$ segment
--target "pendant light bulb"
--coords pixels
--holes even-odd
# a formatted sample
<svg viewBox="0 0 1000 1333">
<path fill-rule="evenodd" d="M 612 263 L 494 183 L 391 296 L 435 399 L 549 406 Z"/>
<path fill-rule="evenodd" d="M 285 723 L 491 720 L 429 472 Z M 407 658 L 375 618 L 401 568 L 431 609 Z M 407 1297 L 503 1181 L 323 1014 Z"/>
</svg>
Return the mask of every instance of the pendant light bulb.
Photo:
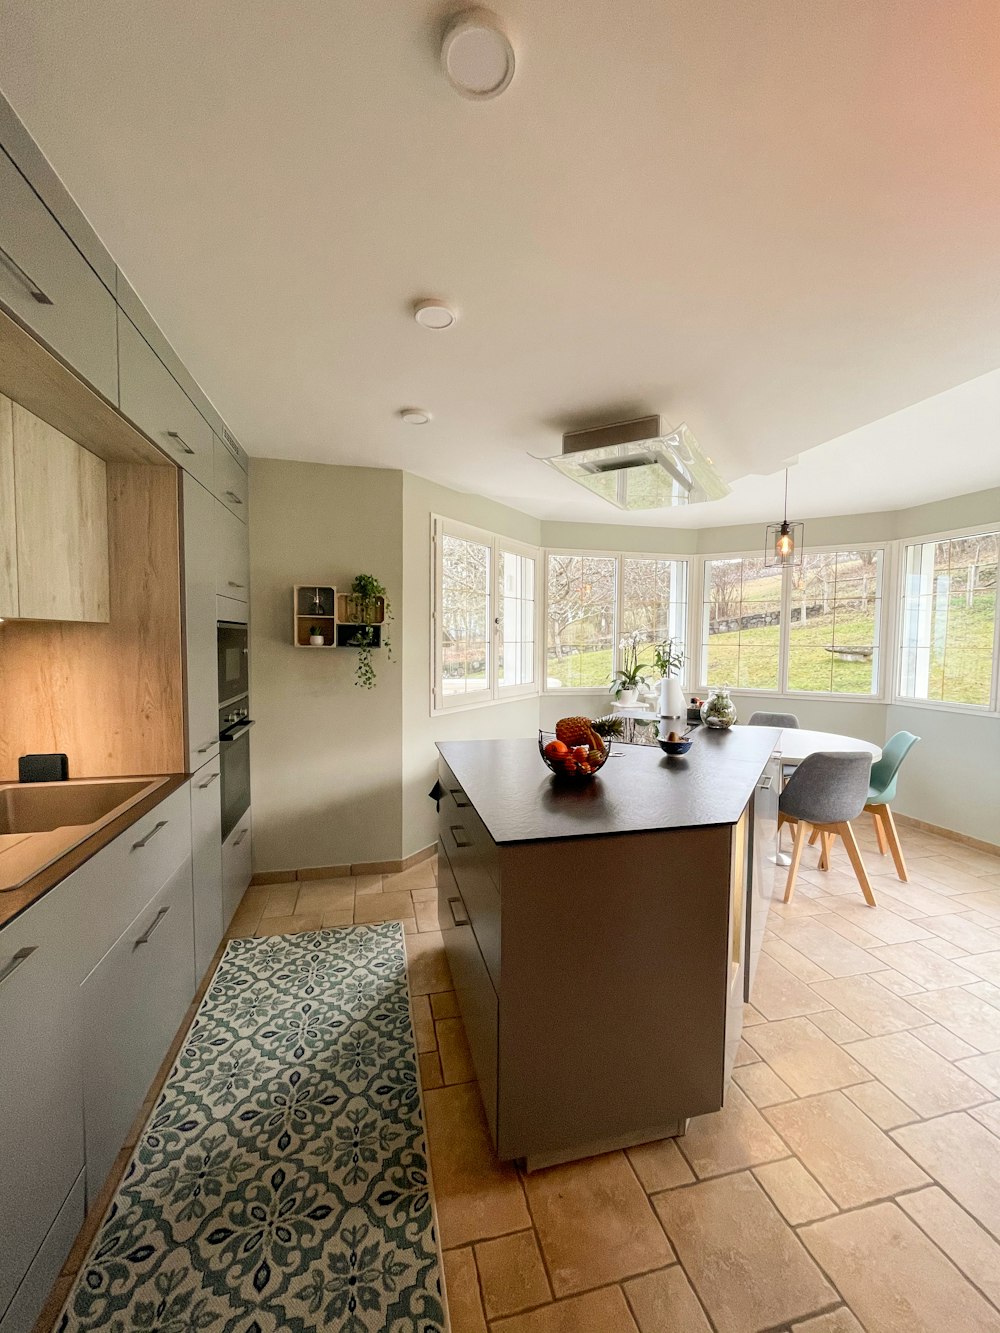
<svg viewBox="0 0 1000 1333">
<path fill-rule="evenodd" d="M 783 560 L 787 560 L 794 552 L 794 541 L 790 531 L 788 522 L 786 520 L 782 522 L 776 546 L 776 554 Z"/>
</svg>

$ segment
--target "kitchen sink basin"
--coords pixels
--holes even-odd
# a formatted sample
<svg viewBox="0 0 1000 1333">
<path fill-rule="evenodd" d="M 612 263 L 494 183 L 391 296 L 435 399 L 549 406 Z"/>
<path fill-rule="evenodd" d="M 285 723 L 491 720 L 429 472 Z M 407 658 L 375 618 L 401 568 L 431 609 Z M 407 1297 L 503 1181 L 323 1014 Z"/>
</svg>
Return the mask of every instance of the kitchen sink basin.
<svg viewBox="0 0 1000 1333">
<path fill-rule="evenodd" d="M 146 779 L 71 781 L 0 786 L 0 835 L 43 833 L 67 827 L 89 826 L 101 822 L 145 792 L 153 789 L 157 782 Z"/>
</svg>

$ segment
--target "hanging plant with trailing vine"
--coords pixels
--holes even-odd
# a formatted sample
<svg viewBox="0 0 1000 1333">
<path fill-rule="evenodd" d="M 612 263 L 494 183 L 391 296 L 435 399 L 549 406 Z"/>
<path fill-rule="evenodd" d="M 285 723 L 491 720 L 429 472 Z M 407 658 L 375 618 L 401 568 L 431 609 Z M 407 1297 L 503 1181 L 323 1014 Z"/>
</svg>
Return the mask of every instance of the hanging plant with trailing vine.
<svg viewBox="0 0 1000 1333">
<path fill-rule="evenodd" d="M 393 617 L 391 607 L 384 585 L 374 575 L 360 574 L 353 579 L 350 592 L 352 621 L 358 626 L 357 632 L 349 641 L 350 646 L 358 648 L 355 682 L 357 687 L 372 689 L 376 683 L 373 651 L 375 647 L 375 628 L 379 627 L 381 631 L 381 645 L 386 649 L 388 661 L 393 661 L 391 641 L 388 626 Z M 380 598 L 383 606 L 383 621 L 377 622 Z"/>
</svg>

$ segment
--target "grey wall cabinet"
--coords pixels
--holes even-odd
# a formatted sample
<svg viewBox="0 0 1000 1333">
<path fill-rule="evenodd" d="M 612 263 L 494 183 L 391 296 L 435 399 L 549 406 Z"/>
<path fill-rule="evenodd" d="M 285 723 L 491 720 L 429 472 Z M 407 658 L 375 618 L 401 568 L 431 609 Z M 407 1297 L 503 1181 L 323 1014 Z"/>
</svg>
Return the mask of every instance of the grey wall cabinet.
<svg viewBox="0 0 1000 1333">
<path fill-rule="evenodd" d="M 249 599 L 249 547 L 247 526 L 220 500 L 217 504 L 215 529 L 217 545 L 217 594 L 222 597 L 246 603 Z"/>
<path fill-rule="evenodd" d="M 192 867 L 194 914 L 195 970 L 196 979 L 200 981 L 207 970 L 224 933 L 220 782 L 220 763 L 218 757 L 205 765 L 194 774 L 191 781 Z"/>
<path fill-rule="evenodd" d="M 222 848 L 223 874 L 223 921 L 226 930 L 249 884 L 252 872 L 251 859 L 252 811 L 248 809 L 231 832 Z"/>
<path fill-rule="evenodd" d="M 185 474 L 182 487 L 183 513 L 185 634 L 187 682 L 189 767 L 192 773 L 218 753 L 219 722 L 216 591 L 218 582 L 216 516 L 218 504 L 214 496 L 189 474 Z"/>
<path fill-rule="evenodd" d="M 172 1039 L 183 1018 L 195 990 L 191 864 L 188 857 L 85 980 L 80 991 L 83 1016 L 84 1107 L 88 1206 L 95 1202 Z"/>
<path fill-rule="evenodd" d="M 248 476 L 225 443 L 216 435 L 214 442 L 214 491 L 219 500 L 239 518 L 245 523 L 248 522 Z"/>
<path fill-rule="evenodd" d="M 107 399 L 118 403 L 118 362 L 115 299 L 8 156 L 0 150 L 0 301 Z"/>
<path fill-rule="evenodd" d="M 118 312 L 121 410 L 181 467 L 211 490 L 214 483 L 214 436 L 211 428 L 155 353 L 124 313 Z"/>
<path fill-rule="evenodd" d="M 0 1306 L 0 1318 L 6 1312 L 45 1238 L 68 1198 L 85 1162 L 81 1103 L 80 941 L 86 914 L 92 910 L 87 890 L 89 879 L 83 867 L 0 932 L 0 1029 L 3 1053 L 0 1086 Z M 50 1286 L 65 1256 L 61 1255 L 47 1278 Z M 82 1221 L 82 1209 L 76 1209 L 76 1222 Z"/>
</svg>

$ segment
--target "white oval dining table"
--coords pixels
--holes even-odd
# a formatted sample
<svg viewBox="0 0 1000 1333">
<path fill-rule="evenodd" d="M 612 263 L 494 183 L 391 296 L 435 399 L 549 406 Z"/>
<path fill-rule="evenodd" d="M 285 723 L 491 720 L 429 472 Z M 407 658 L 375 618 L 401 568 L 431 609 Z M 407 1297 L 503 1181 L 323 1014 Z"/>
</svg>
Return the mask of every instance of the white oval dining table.
<svg viewBox="0 0 1000 1333">
<path fill-rule="evenodd" d="M 782 728 L 776 749 L 785 764 L 797 764 L 814 752 L 867 752 L 871 754 L 873 762 L 881 758 L 882 751 L 879 746 L 867 741 L 834 733 L 795 728 Z"/>
</svg>

